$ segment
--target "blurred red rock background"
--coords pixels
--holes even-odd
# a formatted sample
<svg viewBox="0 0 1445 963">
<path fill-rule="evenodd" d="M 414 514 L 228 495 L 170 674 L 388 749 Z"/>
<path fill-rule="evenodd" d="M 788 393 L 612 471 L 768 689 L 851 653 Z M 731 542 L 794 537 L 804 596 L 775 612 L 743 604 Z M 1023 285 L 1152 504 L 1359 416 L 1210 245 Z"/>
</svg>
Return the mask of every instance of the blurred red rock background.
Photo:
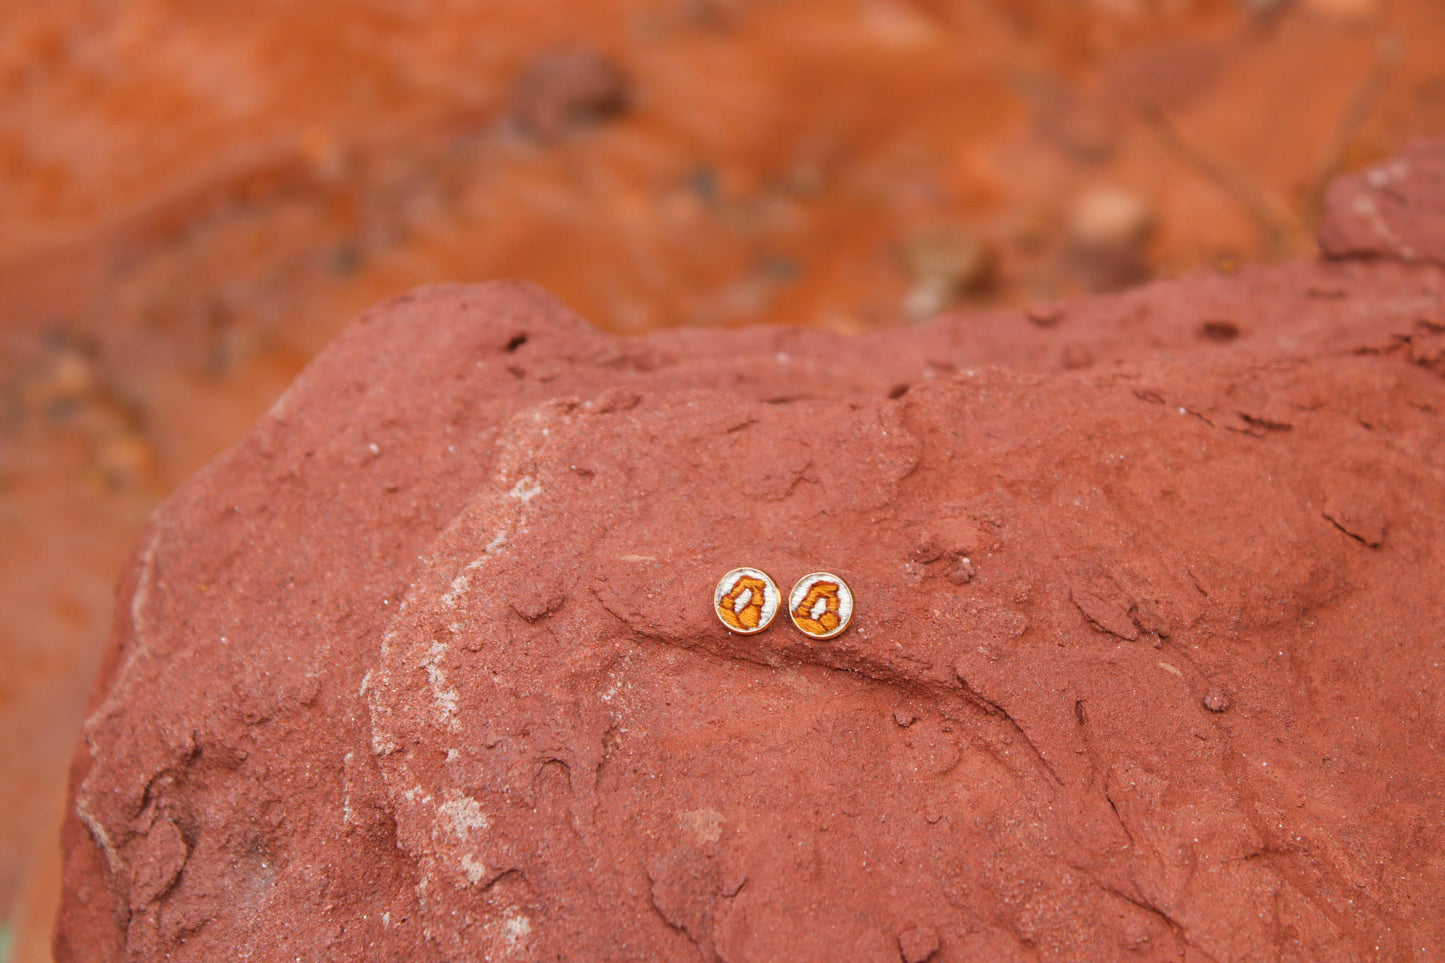
<svg viewBox="0 0 1445 963">
<path fill-rule="evenodd" d="M 47 959 L 57 830 L 67 760 L 109 615 L 111 582 L 158 497 L 228 445 L 347 320 L 377 299 L 428 281 L 518 277 L 538 282 L 598 324 L 625 333 L 658 327 L 793 323 L 850 331 L 910 324 L 958 305 L 1040 304 L 1071 293 L 1309 253 L 1323 184 L 1330 175 L 1378 159 L 1418 134 L 1445 134 L 1445 8 L 1432 0 L 858 0 L 328 0 L 226 4 L 176 0 L 0 0 L 0 680 L 0 920 L 0 959 Z"/>
</svg>

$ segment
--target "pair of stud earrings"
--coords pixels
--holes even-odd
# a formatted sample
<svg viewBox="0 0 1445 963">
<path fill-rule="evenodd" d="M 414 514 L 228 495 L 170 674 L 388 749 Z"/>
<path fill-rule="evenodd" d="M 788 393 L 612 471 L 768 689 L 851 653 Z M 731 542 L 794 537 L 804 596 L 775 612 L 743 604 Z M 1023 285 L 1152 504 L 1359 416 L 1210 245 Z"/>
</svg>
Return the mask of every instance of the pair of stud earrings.
<svg viewBox="0 0 1445 963">
<path fill-rule="evenodd" d="M 757 568 L 741 567 L 730 571 L 718 581 L 714 594 L 714 610 L 726 627 L 735 633 L 749 635 L 761 632 L 772 623 L 782 605 L 782 593 L 770 576 Z M 827 572 L 815 572 L 799 578 L 788 595 L 788 611 L 795 626 L 807 636 L 821 640 L 830 639 L 842 633 L 851 621 L 854 605 L 851 589 L 841 577 Z"/>
</svg>

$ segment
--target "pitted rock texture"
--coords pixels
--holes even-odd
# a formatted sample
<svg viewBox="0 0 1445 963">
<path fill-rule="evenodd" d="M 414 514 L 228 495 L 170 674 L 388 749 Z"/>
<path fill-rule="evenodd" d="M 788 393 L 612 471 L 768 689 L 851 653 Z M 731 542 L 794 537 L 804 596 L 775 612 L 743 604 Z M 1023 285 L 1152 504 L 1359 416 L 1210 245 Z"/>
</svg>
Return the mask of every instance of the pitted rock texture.
<svg viewBox="0 0 1445 963">
<path fill-rule="evenodd" d="M 509 284 L 427 289 L 378 306 L 317 360 L 244 441 L 183 488 L 157 514 L 121 586 L 113 640 L 75 761 L 57 956 L 64 960 L 1251 960 L 1439 959 L 1445 956 L 1444 701 L 1445 517 L 1445 268 L 1375 258 L 1307 263 L 1157 284 L 1120 297 L 1061 306 L 1043 328 L 1022 312 L 968 315 L 854 340 L 795 330 L 675 331 L 632 340 L 604 336 L 539 292 Z M 761 567 L 783 585 L 820 568 L 846 577 L 858 602 L 851 629 L 829 642 L 810 641 L 781 619 L 757 636 L 730 635 L 710 609 L 715 579 L 738 564 Z"/>
</svg>

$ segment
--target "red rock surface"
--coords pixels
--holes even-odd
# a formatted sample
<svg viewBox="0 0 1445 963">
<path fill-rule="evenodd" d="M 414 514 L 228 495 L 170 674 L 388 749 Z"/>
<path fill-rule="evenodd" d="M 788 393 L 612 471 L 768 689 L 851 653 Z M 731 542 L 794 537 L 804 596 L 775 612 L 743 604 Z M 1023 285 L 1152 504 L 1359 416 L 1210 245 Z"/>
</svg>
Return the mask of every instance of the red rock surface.
<svg viewBox="0 0 1445 963">
<path fill-rule="evenodd" d="M 803 330 L 671 331 L 629 340 L 600 333 L 536 290 L 510 284 L 431 288 L 379 305 L 316 361 L 244 440 L 176 493 L 154 517 L 119 590 L 118 619 L 73 771 L 57 958 L 938 960 L 1087 959 L 1438 959 L 1445 955 L 1440 614 L 1445 611 L 1445 268 L 1373 257 L 1198 276 L 1048 310 L 957 315 L 911 331 L 850 338 Z M 731 636 L 708 609 L 715 578 L 740 563 L 763 567 L 783 585 L 820 567 L 847 577 L 859 605 L 848 633 L 814 644 L 780 621 L 759 636 Z"/>
<path fill-rule="evenodd" d="M 1440 227 L 1445 218 L 1445 141 L 1435 140 L 1416 142 L 1389 161 L 1333 181 L 1327 194 L 1328 216 L 1321 225 L 1320 244 L 1326 254 L 1334 256 L 1369 256 L 1398 258 L 1408 261 L 1423 260 L 1445 265 L 1445 232 Z"/>
<path fill-rule="evenodd" d="M 1445 4 L 1432 0 L 548 0 L 197 3 L 192 0 L 0 0 L 0 570 L 0 925 L 16 934 L 12 963 L 48 961 L 67 763 L 110 621 L 113 580 L 159 499 L 236 441 L 346 320 L 387 295 L 439 279 L 530 278 L 609 331 L 783 323 L 847 331 L 901 326 L 947 307 L 1019 307 L 1205 268 L 1312 255 L 1322 193 L 1332 174 L 1377 162 L 1414 137 L 1445 133 Z M 1087 348 L 1045 341 L 1048 358 L 1088 364 Z"/>
</svg>

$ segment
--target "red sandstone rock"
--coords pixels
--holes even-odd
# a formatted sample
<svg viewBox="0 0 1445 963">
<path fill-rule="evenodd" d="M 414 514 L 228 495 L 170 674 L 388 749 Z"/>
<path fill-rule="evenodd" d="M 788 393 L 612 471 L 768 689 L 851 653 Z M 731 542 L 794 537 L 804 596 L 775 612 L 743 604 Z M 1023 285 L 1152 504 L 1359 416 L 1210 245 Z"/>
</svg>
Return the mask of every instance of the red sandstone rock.
<svg viewBox="0 0 1445 963">
<path fill-rule="evenodd" d="M 1445 269 L 1378 259 L 1293 265 L 1170 282 L 1070 306 L 1054 328 L 1002 311 L 850 340 L 796 330 L 674 331 L 631 341 L 602 335 L 538 292 L 511 284 L 427 289 L 378 306 L 315 362 L 243 442 L 192 480 L 158 512 L 119 589 L 118 621 L 74 767 L 58 959 L 615 960 L 1424 959 L 1445 957 L 1440 613 L 1445 612 Z M 710 611 L 713 582 L 738 564 L 762 566 L 784 586 L 818 568 L 847 577 L 858 601 L 852 628 L 828 643 L 812 643 L 781 619 L 758 636 L 731 636 Z M 1064 344 L 1085 346 L 1092 365 L 1064 371 Z"/>
<path fill-rule="evenodd" d="M 1445 140 L 1428 140 L 1415 143 L 1387 162 L 1335 180 L 1327 191 L 1327 213 L 1320 230 L 1320 247 L 1330 256 L 1373 256 L 1445 263 Z"/>
</svg>

